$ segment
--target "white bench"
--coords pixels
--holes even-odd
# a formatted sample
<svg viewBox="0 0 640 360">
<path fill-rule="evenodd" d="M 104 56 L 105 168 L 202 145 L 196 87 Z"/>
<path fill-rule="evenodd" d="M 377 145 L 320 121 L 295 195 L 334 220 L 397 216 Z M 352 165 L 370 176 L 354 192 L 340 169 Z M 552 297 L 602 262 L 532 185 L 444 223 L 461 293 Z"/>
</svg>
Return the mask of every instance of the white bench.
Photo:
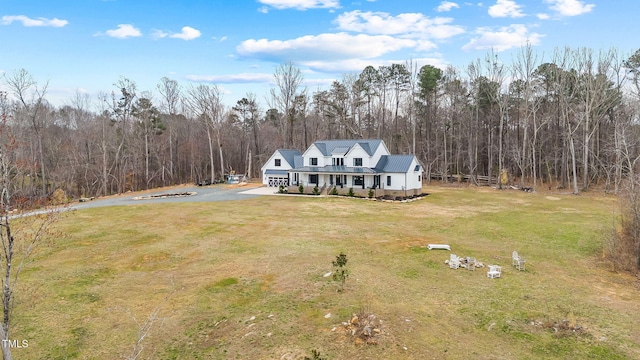
<svg viewBox="0 0 640 360">
<path fill-rule="evenodd" d="M 443 250 L 449 250 L 450 252 L 450 245 L 440 244 L 428 244 L 427 247 L 430 250 L 438 249 Z"/>
</svg>

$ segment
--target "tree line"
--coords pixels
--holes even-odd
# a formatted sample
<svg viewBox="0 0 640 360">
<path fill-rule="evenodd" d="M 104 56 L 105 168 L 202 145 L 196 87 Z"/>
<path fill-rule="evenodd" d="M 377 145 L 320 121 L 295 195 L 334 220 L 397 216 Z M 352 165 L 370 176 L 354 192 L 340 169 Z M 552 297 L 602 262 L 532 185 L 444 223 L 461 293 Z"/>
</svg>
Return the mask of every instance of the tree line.
<svg viewBox="0 0 640 360">
<path fill-rule="evenodd" d="M 15 199 L 26 202 L 47 198 L 58 188 L 75 197 L 98 196 L 208 179 L 219 179 L 233 171 L 259 178 L 261 166 L 277 148 L 305 149 L 314 141 L 324 139 L 382 138 L 393 153 L 414 153 L 426 168 L 425 180 L 454 181 L 460 176 L 477 185 L 481 179 L 497 185 L 542 186 L 578 193 L 596 185 L 617 193 L 625 179 L 637 173 L 640 156 L 640 124 L 637 117 L 640 103 L 640 50 L 628 57 L 615 50 L 557 48 L 546 62 L 527 45 L 507 65 L 492 51 L 464 68 L 424 66 L 418 67 L 413 61 L 363 69 L 360 73 L 345 74 L 325 89 L 306 89 L 302 72 L 291 62 L 279 65 L 274 72 L 274 87 L 264 96 L 265 108 L 251 92 L 231 106 L 225 106 L 220 88 L 214 84 L 179 84 L 175 79 L 161 78 L 154 91 L 138 89 L 135 81 L 121 76 L 110 90 L 94 97 L 78 92 L 62 106 L 54 106 L 47 101 L 48 83 L 38 83 L 26 69 L 5 73 L 2 79 L 4 91 L 0 92 L 0 115 L 11 136 L 11 182 Z"/>
</svg>

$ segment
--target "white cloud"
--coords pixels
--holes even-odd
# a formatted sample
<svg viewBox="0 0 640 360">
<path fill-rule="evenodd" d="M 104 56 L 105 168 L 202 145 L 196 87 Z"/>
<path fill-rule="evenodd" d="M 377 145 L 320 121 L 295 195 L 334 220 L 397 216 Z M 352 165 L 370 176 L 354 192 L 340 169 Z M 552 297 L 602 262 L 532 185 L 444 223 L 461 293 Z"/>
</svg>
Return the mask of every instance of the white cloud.
<svg viewBox="0 0 640 360">
<path fill-rule="evenodd" d="M 138 37 L 143 36 L 139 29 L 135 28 L 132 24 L 119 24 L 116 29 L 107 30 L 106 35 L 111 37 L 118 38 L 122 39 L 132 37 Z"/>
<path fill-rule="evenodd" d="M 496 4 L 489 7 L 488 12 L 491 17 L 498 18 L 507 17 L 516 18 L 526 16 L 522 13 L 521 8 L 522 6 L 517 4 L 514 0 L 497 0 Z"/>
<path fill-rule="evenodd" d="M 373 36 L 364 34 L 352 35 L 343 33 L 312 35 L 284 41 L 263 39 L 250 39 L 242 42 L 236 49 L 240 55 L 280 61 L 282 60 L 295 59 L 302 61 L 320 58 L 328 60 L 351 58 L 371 59 L 398 50 L 415 47 L 418 43 L 414 40 L 398 38 L 384 35 Z"/>
<path fill-rule="evenodd" d="M 528 43 L 532 45 L 538 45 L 543 35 L 535 33 L 529 33 L 527 28 L 521 24 L 515 24 L 507 27 L 503 27 L 496 31 L 486 27 L 479 28 L 475 31 L 478 36 L 462 47 L 463 50 L 486 50 L 493 49 L 499 52 L 513 48 L 522 46 Z"/>
<path fill-rule="evenodd" d="M 334 81 L 339 81 L 339 79 L 335 78 L 304 78 L 303 81 L 303 85 L 308 88 L 318 88 L 316 87 L 325 88 L 331 86 Z"/>
<path fill-rule="evenodd" d="M 15 21 L 21 22 L 23 26 L 28 27 L 63 27 L 68 24 L 68 20 L 61 20 L 56 18 L 52 19 L 41 18 L 33 19 L 23 15 L 18 15 L 16 16 L 3 16 L 1 19 L 1 23 L 4 25 L 8 25 Z"/>
<path fill-rule="evenodd" d="M 590 12 L 596 6 L 593 4 L 585 4 L 584 1 L 576 0 L 544 0 L 544 2 L 550 4 L 550 8 L 558 13 L 563 16 L 575 16 Z"/>
<path fill-rule="evenodd" d="M 459 8 L 460 6 L 456 3 L 448 1 L 442 1 L 442 2 L 436 9 L 437 12 L 446 12 L 450 11 L 454 8 Z"/>
<path fill-rule="evenodd" d="M 259 0 L 257 1 L 263 4 L 277 9 L 291 9 L 304 10 L 316 8 L 340 8 L 339 0 Z M 259 11 L 263 12 L 267 12 L 267 9 L 263 7 Z"/>
<path fill-rule="evenodd" d="M 343 30 L 373 34 L 396 35 L 407 35 L 413 37 L 421 37 L 441 39 L 449 38 L 464 33 L 464 29 L 460 26 L 449 24 L 454 20 L 451 18 L 438 17 L 431 19 L 419 13 L 406 13 L 393 16 L 384 12 L 362 12 L 357 10 L 339 15 L 335 21 L 339 28 Z"/>
<path fill-rule="evenodd" d="M 154 30 L 151 35 L 153 37 L 151 38 L 158 39 L 164 38 L 170 35 L 168 33 L 161 30 Z"/>
<path fill-rule="evenodd" d="M 180 33 L 170 33 L 160 30 L 154 30 L 151 35 L 155 39 L 159 39 L 168 37 L 171 38 L 175 38 L 185 40 L 192 40 L 197 38 L 201 36 L 201 32 L 199 30 L 192 28 L 188 26 L 185 26 Z"/>
<path fill-rule="evenodd" d="M 389 66 L 393 64 L 405 64 L 408 59 L 372 59 L 368 60 L 360 59 L 348 59 L 350 60 L 336 61 L 311 61 L 301 62 L 301 64 L 319 72 L 335 73 L 352 72 L 361 72 L 366 66 L 372 66 L 376 68 L 380 66 Z M 425 65 L 432 65 L 443 69 L 447 66 L 446 62 L 439 58 L 414 58 L 410 60 L 419 68 Z"/>
<path fill-rule="evenodd" d="M 192 40 L 200 37 L 202 33 L 198 30 L 188 26 L 184 26 L 186 27 L 183 27 L 181 33 L 177 33 L 175 34 L 169 35 L 169 37 L 174 38 L 185 40 Z"/>
<path fill-rule="evenodd" d="M 550 19 L 550 16 L 547 14 L 543 13 L 539 13 L 536 15 L 538 19 L 542 20 L 546 20 Z"/>
<path fill-rule="evenodd" d="M 271 83 L 273 80 L 273 74 L 263 73 L 241 73 L 239 74 L 213 75 L 189 75 L 185 76 L 186 79 L 197 82 L 218 83 L 232 84 L 235 83 Z"/>
</svg>

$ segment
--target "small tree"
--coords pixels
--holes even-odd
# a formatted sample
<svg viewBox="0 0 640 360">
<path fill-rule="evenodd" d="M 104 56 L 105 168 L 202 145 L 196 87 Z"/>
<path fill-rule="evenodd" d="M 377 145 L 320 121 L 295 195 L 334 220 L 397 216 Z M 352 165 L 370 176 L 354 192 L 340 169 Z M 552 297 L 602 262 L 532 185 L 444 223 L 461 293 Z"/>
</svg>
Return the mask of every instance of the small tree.
<svg viewBox="0 0 640 360">
<path fill-rule="evenodd" d="M 349 276 L 350 272 L 346 267 L 347 262 L 348 260 L 346 254 L 341 252 L 336 258 L 336 260 L 332 262 L 334 270 L 333 273 L 333 280 L 340 283 L 341 286 L 339 292 L 342 292 L 344 289 L 344 284 L 346 280 Z"/>
<path fill-rule="evenodd" d="M 302 193 L 300 194 L 304 193 L 304 187 L 301 183 L 298 188 L 300 193 Z"/>
<path fill-rule="evenodd" d="M 314 349 L 313 351 L 312 349 L 312 357 L 305 356 L 304 359 L 305 360 L 325 360 L 325 358 L 323 358 L 320 352 Z"/>
<path fill-rule="evenodd" d="M 636 273 L 640 266 L 640 191 L 640 176 L 632 174 L 624 183 L 620 197 L 620 203 L 622 207 L 620 224 L 614 224 L 612 239 L 607 250 L 607 254 L 611 261 L 615 270 L 622 270 Z"/>
<path fill-rule="evenodd" d="M 338 192 L 336 187 L 334 186 L 331 192 L 331 195 L 338 195 Z"/>
<path fill-rule="evenodd" d="M 313 189 L 313 194 L 315 195 L 319 195 L 320 192 L 318 186 L 316 185 Z"/>
<path fill-rule="evenodd" d="M 39 244 L 54 236 L 50 230 L 51 225 L 58 219 L 61 210 L 46 210 L 38 214 L 21 214 L 22 211 L 29 210 L 18 208 L 11 195 L 15 185 L 15 177 L 11 176 L 15 165 L 11 161 L 18 144 L 13 136 L 7 123 L 7 116 L 0 113 L 0 266 L 1 290 L 0 297 L 2 304 L 2 320 L 0 326 L 0 349 L 3 360 L 12 360 L 10 342 L 14 305 L 14 295 L 20 274 L 25 265 L 32 260 L 32 256 Z M 20 217 L 22 218 L 14 226 L 13 219 Z"/>
<path fill-rule="evenodd" d="M 352 197 L 356 195 L 355 194 L 353 188 L 349 188 L 348 192 L 348 196 Z"/>
<path fill-rule="evenodd" d="M 370 188 L 368 193 L 368 197 L 371 198 L 373 198 L 374 194 L 374 192 L 373 188 Z"/>
</svg>

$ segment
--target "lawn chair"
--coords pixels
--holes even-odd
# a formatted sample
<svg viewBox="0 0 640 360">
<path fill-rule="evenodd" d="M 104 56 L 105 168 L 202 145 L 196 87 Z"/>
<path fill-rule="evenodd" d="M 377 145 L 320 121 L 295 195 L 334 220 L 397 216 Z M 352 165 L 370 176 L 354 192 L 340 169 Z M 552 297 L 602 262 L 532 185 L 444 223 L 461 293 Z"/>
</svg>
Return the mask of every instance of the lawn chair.
<svg viewBox="0 0 640 360">
<path fill-rule="evenodd" d="M 460 266 L 460 260 L 458 256 L 454 254 L 450 254 L 449 264 L 450 268 L 454 269 L 458 269 Z"/>
<path fill-rule="evenodd" d="M 467 257 L 466 259 L 467 269 L 473 271 L 475 270 L 476 264 L 476 259 L 473 257 Z"/>
<path fill-rule="evenodd" d="M 513 251 L 512 256 L 512 264 L 513 266 L 517 266 L 518 260 L 519 260 L 519 256 L 517 251 Z"/>
<path fill-rule="evenodd" d="M 517 261 L 515 266 L 517 270 L 521 271 L 525 271 L 525 265 L 526 261 L 523 257 L 519 257 Z"/>
<path fill-rule="evenodd" d="M 500 278 L 501 276 L 501 268 L 503 267 L 496 265 L 489 265 L 489 270 L 487 273 L 487 277 L 492 278 Z"/>
</svg>

